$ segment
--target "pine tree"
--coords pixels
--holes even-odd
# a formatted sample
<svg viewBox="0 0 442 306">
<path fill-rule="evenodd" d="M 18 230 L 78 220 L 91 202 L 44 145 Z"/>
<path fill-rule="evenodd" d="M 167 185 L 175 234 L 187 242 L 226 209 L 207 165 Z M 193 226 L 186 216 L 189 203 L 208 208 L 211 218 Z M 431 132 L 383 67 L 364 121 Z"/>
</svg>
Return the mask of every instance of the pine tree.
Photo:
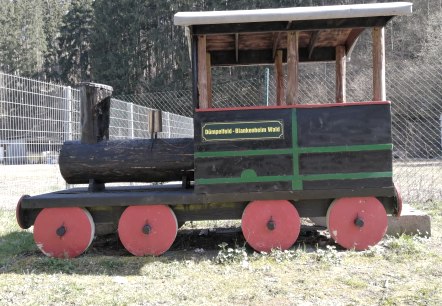
<svg viewBox="0 0 442 306">
<path fill-rule="evenodd" d="M 65 82 L 72 84 L 76 84 L 82 81 L 90 81 L 90 60 L 91 38 L 94 14 L 92 6 L 93 0 L 72 0 L 68 13 L 63 18 L 63 26 L 61 27 L 59 40 L 60 52 L 60 61 L 61 79 Z"/>
<path fill-rule="evenodd" d="M 64 0 L 43 0 L 43 6 L 45 14 L 43 18 L 44 22 L 44 30 L 46 42 L 46 52 L 44 56 L 43 72 L 46 79 L 59 81 L 61 74 L 59 65 L 60 43 L 59 45 L 60 30 L 62 26 L 63 18 L 68 8 L 70 1 Z"/>
</svg>

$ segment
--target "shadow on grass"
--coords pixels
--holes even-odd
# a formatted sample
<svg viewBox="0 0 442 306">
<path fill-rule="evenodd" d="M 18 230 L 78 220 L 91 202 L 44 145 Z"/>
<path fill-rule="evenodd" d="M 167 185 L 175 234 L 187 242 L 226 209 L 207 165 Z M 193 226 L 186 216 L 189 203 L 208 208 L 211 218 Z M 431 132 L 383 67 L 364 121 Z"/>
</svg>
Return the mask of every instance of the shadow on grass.
<svg viewBox="0 0 442 306">
<path fill-rule="evenodd" d="M 120 243 L 116 234 L 96 238 L 89 249 L 83 255 L 73 259 L 64 259 L 48 258 L 39 251 L 34 243 L 32 233 L 25 231 L 12 232 L 0 237 L 0 274 L 8 273 L 25 274 L 50 274 L 61 273 L 65 274 L 122 276 L 143 274 L 143 267 L 147 265 L 166 265 L 176 262 L 192 261 L 197 262 L 214 259 L 218 253 L 220 243 L 226 243 L 231 247 L 237 246 L 242 247 L 247 245 L 240 228 L 218 228 L 216 229 L 184 229 L 179 231 L 176 239 L 170 250 L 163 255 L 158 257 L 147 256 L 143 257 L 135 257 L 128 253 Z M 309 230 L 303 229 L 296 245 L 308 244 L 312 245 L 318 242 L 321 237 Z M 247 248 L 248 252 L 253 253 L 253 249 Z"/>
</svg>

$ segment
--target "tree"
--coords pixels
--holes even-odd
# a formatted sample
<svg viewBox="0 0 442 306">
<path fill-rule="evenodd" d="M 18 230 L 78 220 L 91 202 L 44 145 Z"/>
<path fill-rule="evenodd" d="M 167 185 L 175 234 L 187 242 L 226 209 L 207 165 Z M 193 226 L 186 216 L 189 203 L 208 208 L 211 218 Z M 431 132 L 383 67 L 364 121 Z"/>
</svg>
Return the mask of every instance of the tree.
<svg viewBox="0 0 442 306">
<path fill-rule="evenodd" d="M 60 58 L 61 78 L 63 81 L 71 84 L 76 84 L 82 81 L 90 81 L 90 56 L 92 32 L 94 13 L 92 6 L 93 0 L 72 0 L 68 13 L 63 18 L 63 24 L 60 31 L 59 45 L 60 49 L 59 54 Z"/>
<path fill-rule="evenodd" d="M 441 24 L 442 16 L 442 9 L 429 16 L 428 25 L 424 34 L 425 39 L 421 54 L 420 55 L 423 60 L 431 63 L 435 61 L 441 63 L 442 45 L 442 35 L 441 37 L 442 29 L 442 22 Z"/>
<path fill-rule="evenodd" d="M 46 46 L 43 27 L 43 10 L 41 1 L 25 0 L 15 1 L 1 0 L 1 22 L 3 35 L 0 43 L 1 47 L 2 63 L 1 67 L 7 72 L 14 73 L 18 73 L 24 76 L 34 76 L 41 72 Z"/>
<path fill-rule="evenodd" d="M 63 16 L 65 15 L 70 3 L 68 0 L 42 0 L 43 2 L 44 16 L 43 16 L 46 45 L 46 52 L 44 56 L 43 73 L 45 78 L 51 80 L 59 80 L 61 76 L 59 64 L 60 46 L 59 42 L 60 34 L 60 30 L 63 24 Z"/>
</svg>

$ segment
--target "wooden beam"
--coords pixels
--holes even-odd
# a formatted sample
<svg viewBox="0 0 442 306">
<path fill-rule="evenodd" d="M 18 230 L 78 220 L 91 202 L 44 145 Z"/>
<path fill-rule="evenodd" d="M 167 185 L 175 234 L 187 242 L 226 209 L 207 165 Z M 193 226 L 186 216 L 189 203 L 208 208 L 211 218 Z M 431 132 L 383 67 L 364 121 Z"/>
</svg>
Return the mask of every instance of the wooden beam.
<svg viewBox="0 0 442 306">
<path fill-rule="evenodd" d="M 335 67 L 336 75 L 336 101 L 337 103 L 341 103 L 346 102 L 346 50 L 345 46 L 337 46 L 336 49 L 336 63 Z"/>
<path fill-rule="evenodd" d="M 319 31 L 316 31 L 312 33 L 309 44 L 308 49 L 308 58 L 310 59 L 314 50 L 315 46 L 319 36 Z"/>
<path fill-rule="evenodd" d="M 374 16 L 372 17 L 344 18 L 317 20 L 301 20 L 291 21 L 290 25 L 287 21 L 261 22 L 256 22 L 224 24 L 194 25 L 192 27 L 193 34 L 201 35 L 206 34 L 226 34 L 241 33 L 264 32 L 293 31 L 309 31 L 321 29 L 342 29 L 357 28 L 384 27 L 393 16 Z"/>
<path fill-rule="evenodd" d="M 373 101 L 386 101 L 385 71 L 385 42 L 384 27 L 375 27 L 372 32 L 373 46 Z"/>
<path fill-rule="evenodd" d="M 284 88 L 284 78 L 282 61 L 283 57 L 283 53 L 282 50 L 277 50 L 275 57 L 275 62 L 274 60 L 275 67 L 276 97 L 276 105 L 286 105 L 285 101 Z"/>
<path fill-rule="evenodd" d="M 273 42 L 272 55 L 273 59 L 275 59 L 277 50 L 279 44 L 281 33 L 282 32 L 278 32 L 273 34 Z"/>
<path fill-rule="evenodd" d="M 219 66 L 251 65 L 272 64 L 274 63 L 273 51 L 270 47 L 269 49 L 253 50 L 239 50 L 238 58 L 238 62 L 236 62 L 234 50 L 218 51 L 211 51 L 211 61 L 212 67 Z M 308 48 L 299 47 L 299 62 L 334 62 L 336 49 L 335 47 L 316 47 L 310 59 L 308 57 Z M 286 49 L 283 49 L 283 62 L 286 62 Z"/>
<path fill-rule="evenodd" d="M 359 37 L 365 29 L 363 28 L 355 28 L 357 29 L 352 29 L 347 38 L 345 45 L 347 52 L 347 54 L 351 54 L 352 51 Z"/>
<path fill-rule="evenodd" d="M 206 60 L 207 78 L 207 99 L 208 107 L 211 108 L 212 106 L 212 83 L 211 64 L 211 56 L 209 52 L 206 52 Z"/>
<path fill-rule="evenodd" d="M 208 97 L 208 91 L 207 84 L 208 86 L 207 77 L 207 67 L 206 44 L 206 35 L 199 35 L 198 38 L 198 81 L 199 103 L 199 108 L 201 109 L 210 108 Z"/>
<path fill-rule="evenodd" d="M 298 44 L 299 36 L 299 32 L 287 32 L 287 89 L 286 104 L 291 105 L 296 104 L 298 99 L 298 70 L 299 56 L 298 51 L 299 47 Z"/>
</svg>

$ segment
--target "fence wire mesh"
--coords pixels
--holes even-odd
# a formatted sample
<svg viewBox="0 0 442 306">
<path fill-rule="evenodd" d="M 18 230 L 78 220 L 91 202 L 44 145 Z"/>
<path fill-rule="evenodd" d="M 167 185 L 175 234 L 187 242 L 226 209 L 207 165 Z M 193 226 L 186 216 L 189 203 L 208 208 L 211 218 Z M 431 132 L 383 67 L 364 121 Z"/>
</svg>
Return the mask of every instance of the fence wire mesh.
<svg viewBox="0 0 442 306">
<path fill-rule="evenodd" d="M 62 143 L 67 140 L 78 140 L 80 136 L 79 90 L 68 87 L 0 73 L 0 196 L 8 196 L 16 200 L 20 194 L 36 194 L 65 187 L 56 165 L 59 150 Z M 387 99 L 392 101 L 392 126 L 394 150 L 394 179 L 406 201 L 442 200 L 442 194 L 442 71 L 442 64 L 427 64 L 412 62 L 403 62 L 387 66 Z M 152 92 L 137 95 L 121 96 L 111 99 L 110 139 L 135 138 L 150 138 L 147 130 L 149 109 L 162 109 L 163 131 L 157 136 L 166 138 L 193 137 L 193 107 L 191 90 Z M 274 105 L 276 100 L 275 82 L 272 69 L 263 68 L 255 78 L 214 82 L 213 89 L 213 107 Z M 300 66 L 299 103 L 306 104 L 326 103 L 335 100 L 335 72 L 333 64 L 310 64 Z M 372 86 L 370 67 L 353 66 L 349 64 L 347 68 L 347 101 L 371 101 Z"/>
</svg>

